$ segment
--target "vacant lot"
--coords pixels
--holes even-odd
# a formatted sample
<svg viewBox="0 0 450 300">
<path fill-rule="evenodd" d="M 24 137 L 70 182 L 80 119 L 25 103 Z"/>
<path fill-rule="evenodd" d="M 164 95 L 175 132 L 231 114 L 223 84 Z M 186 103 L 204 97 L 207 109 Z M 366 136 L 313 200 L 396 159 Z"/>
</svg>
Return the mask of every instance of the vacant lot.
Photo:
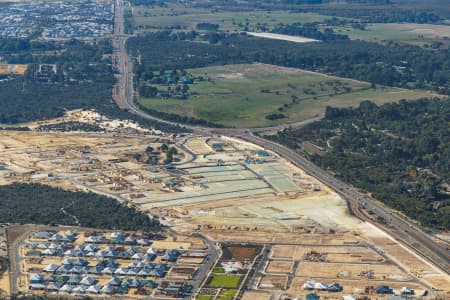
<svg viewBox="0 0 450 300">
<path fill-rule="evenodd" d="M 240 275 L 214 275 L 210 282 L 209 282 L 208 286 L 212 287 L 233 288 L 237 288 L 241 277 Z"/>
<path fill-rule="evenodd" d="M 263 276 L 261 280 L 259 286 L 260 288 L 264 288 L 273 289 L 271 288 L 283 289 L 286 287 L 288 279 L 287 276 Z"/>
<path fill-rule="evenodd" d="M 261 64 L 242 64 L 192 69 L 188 71 L 197 82 L 189 87 L 192 95 L 186 100 L 153 98 L 139 100 L 144 106 L 158 111 L 166 112 L 203 119 L 228 126 L 243 127 L 255 127 L 268 126 L 301 121 L 323 114 L 327 105 L 338 107 L 356 106 L 363 100 L 371 100 L 378 104 L 406 99 L 416 99 L 430 95 L 425 91 L 390 88 L 383 88 L 371 89 L 369 83 L 346 79 L 294 69 Z M 278 114 L 279 119 L 269 120 L 268 115 Z M 165 90 L 169 87 L 160 85 L 158 89 Z M 198 78 L 203 77 L 203 82 Z"/>
<path fill-rule="evenodd" d="M 286 274 L 292 272 L 293 266 L 294 265 L 293 262 L 289 261 L 270 261 L 266 269 L 266 272 L 269 273 L 281 273 Z"/>
<path fill-rule="evenodd" d="M 449 44 L 448 40 L 450 37 L 450 26 L 426 24 L 418 24 L 406 23 L 402 24 L 392 23 L 386 24 L 372 24 L 368 26 L 366 30 L 361 30 L 348 27 L 337 27 L 336 30 L 341 33 L 349 35 L 353 39 L 358 39 L 381 42 L 386 41 L 394 41 L 419 45 L 430 44 L 439 41 Z"/>
</svg>

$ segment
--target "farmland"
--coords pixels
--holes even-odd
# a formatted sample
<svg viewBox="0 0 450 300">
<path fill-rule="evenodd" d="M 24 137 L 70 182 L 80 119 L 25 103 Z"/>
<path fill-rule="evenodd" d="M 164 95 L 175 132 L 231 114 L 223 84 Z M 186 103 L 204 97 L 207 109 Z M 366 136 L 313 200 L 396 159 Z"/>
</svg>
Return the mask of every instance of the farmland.
<svg viewBox="0 0 450 300">
<path fill-rule="evenodd" d="M 361 30 L 350 27 L 335 27 L 335 30 L 340 33 L 348 35 L 352 39 L 359 39 L 368 41 L 383 42 L 392 41 L 422 46 L 426 44 L 430 45 L 436 42 L 441 42 L 448 45 L 450 36 L 450 26 L 443 25 L 421 24 L 405 23 L 401 24 L 393 23 L 388 23 L 386 24 L 370 24 L 366 30 Z"/>
<path fill-rule="evenodd" d="M 159 97 L 140 99 L 139 102 L 146 108 L 207 120 L 227 126 L 244 127 L 272 126 L 284 123 L 292 123 L 312 118 L 324 113 L 326 106 L 330 105 L 340 107 L 356 106 L 363 100 L 369 99 L 378 104 L 406 99 L 416 99 L 429 96 L 426 91 L 389 88 L 383 88 L 371 89 L 368 83 L 335 77 L 294 69 L 261 64 L 244 64 L 192 69 L 188 72 L 195 78 L 203 77 L 203 81 L 197 80 L 190 88 L 191 96 L 186 100 L 173 99 L 169 98 L 163 100 Z M 265 117 L 271 114 L 279 114 L 283 114 L 282 118 L 272 120 Z M 167 86 L 161 85 L 157 89 L 167 89 Z"/>
<path fill-rule="evenodd" d="M 313 13 L 294 13 L 286 11 L 268 11 L 264 10 L 244 11 L 229 11 L 223 10 L 213 11 L 203 8 L 199 8 L 187 7 L 181 4 L 169 3 L 167 7 L 157 7 L 153 8 L 143 7 L 133 7 L 133 23 L 138 32 L 148 31 L 161 29 L 169 27 L 176 27 L 187 30 L 195 29 L 198 23 L 209 23 L 218 24 L 221 30 L 252 30 L 256 29 L 258 23 L 266 23 L 270 28 L 278 23 L 311 22 L 319 22 L 328 17 Z"/>
</svg>

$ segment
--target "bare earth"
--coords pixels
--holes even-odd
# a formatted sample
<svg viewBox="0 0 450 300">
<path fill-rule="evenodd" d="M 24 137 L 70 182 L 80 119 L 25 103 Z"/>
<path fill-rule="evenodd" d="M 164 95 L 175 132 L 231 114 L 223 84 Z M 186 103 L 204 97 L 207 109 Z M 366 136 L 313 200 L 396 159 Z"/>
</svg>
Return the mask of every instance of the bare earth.
<svg viewBox="0 0 450 300">
<path fill-rule="evenodd" d="M 313 39 L 304 37 L 287 35 L 281 34 L 270 33 L 262 32 L 264 33 L 251 32 L 247 32 L 247 34 L 253 36 L 257 37 L 273 39 L 278 40 L 282 40 L 299 43 L 320 42 L 317 40 Z"/>
</svg>

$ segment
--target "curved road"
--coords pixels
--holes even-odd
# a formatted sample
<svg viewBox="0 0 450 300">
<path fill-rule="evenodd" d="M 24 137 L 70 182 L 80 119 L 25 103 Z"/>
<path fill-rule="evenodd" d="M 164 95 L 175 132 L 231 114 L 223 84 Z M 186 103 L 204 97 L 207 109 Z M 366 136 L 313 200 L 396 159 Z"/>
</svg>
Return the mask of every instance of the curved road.
<svg viewBox="0 0 450 300">
<path fill-rule="evenodd" d="M 124 34 L 124 13 L 125 7 L 124 0 L 115 0 L 115 19 L 113 45 L 113 65 L 119 73 L 117 83 L 113 91 L 113 97 L 119 107 L 144 118 L 187 128 L 198 134 L 219 134 L 238 137 L 273 151 L 304 170 L 328 186 L 332 188 L 349 202 L 354 213 L 361 219 L 373 224 L 414 250 L 420 255 L 446 272 L 450 274 L 450 251 L 431 238 L 419 228 L 395 214 L 382 204 L 332 176 L 292 150 L 278 144 L 252 135 L 251 132 L 261 132 L 305 125 L 322 118 L 318 117 L 297 123 L 264 128 L 241 128 L 237 129 L 227 128 L 207 128 L 180 124 L 152 116 L 141 110 L 133 101 L 134 95 L 133 82 L 132 61 L 128 55 L 125 47 L 126 41 L 129 36 Z M 373 211 L 379 216 L 386 220 L 386 224 L 377 223 L 360 210 L 360 206 Z"/>
</svg>

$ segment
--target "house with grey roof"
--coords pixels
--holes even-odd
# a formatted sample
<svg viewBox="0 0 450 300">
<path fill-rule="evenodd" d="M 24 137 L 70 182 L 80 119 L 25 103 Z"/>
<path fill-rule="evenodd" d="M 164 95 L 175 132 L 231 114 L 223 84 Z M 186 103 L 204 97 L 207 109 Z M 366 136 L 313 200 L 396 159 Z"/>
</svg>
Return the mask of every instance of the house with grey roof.
<svg viewBox="0 0 450 300">
<path fill-rule="evenodd" d="M 85 294 L 87 290 L 87 288 L 85 286 L 81 285 L 79 286 L 77 286 L 73 288 L 72 293 L 81 294 Z"/>
<path fill-rule="evenodd" d="M 122 281 L 121 279 L 116 277 L 112 277 L 108 282 L 108 285 L 114 286 L 118 286 L 120 285 Z"/>
<path fill-rule="evenodd" d="M 96 278 L 88 276 L 86 276 L 81 279 L 80 284 L 90 286 L 95 284 L 99 281 Z"/>
<path fill-rule="evenodd" d="M 54 292 L 59 291 L 59 290 L 62 286 L 63 284 L 59 282 L 55 282 L 48 284 L 45 289 L 47 290 L 45 291 Z"/>
<path fill-rule="evenodd" d="M 126 275 L 128 271 L 128 269 L 124 268 L 119 268 L 115 270 L 114 274 L 117 275 Z"/>
<path fill-rule="evenodd" d="M 52 273 L 52 274 L 56 272 L 59 267 L 58 265 L 54 264 L 50 264 L 46 266 L 43 270 L 43 271 L 48 273 Z"/>
<path fill-rule="evenodd" d="M 71 293 L 73 289 L 73 286 L 69 284 L 66 284 L 62 286 L 59 290 L 59 292 L 64 293 Z"/>
<path fill-rule="evenodd" d="M 115 290 L 116 289 L 112 286 L 110 285 L 106 285 L 101 289 L 101 293 L 106 294 L 113 294 Z"/>
<path fill-rule="evenodd" d="M 92 285 L 88 287 L 86 291 L 91 294 L 100 294 L 102 290 L 102 286 L 100 285 Z"/>
</svg>

